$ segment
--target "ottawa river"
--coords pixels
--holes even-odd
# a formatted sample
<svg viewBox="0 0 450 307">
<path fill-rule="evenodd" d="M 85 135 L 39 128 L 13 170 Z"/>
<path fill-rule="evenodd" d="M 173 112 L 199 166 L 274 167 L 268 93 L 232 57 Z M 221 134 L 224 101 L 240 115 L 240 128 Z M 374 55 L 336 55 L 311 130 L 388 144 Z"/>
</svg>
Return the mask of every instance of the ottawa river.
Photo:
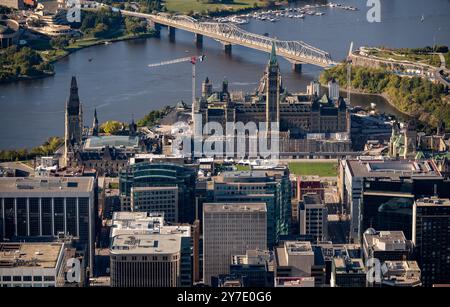
<svg viewBox="0 0 450 307">
<path fill-rule="evenodd" d="M 208 76 L 218 88 L 224 78 L 228 78 L 231 90 L 253 91 L 262 74 L 268 59 L 268 54 L 238 46 L 233 46 L 232 55 L 227 57 L 218 42 L 205 37 L 203 51 L 196 49 L 193 42 L 193 34 L 181 31 L 176 31 L 176 43 L 169 42 L 166 30 L 162 31 L 160 39 L 154 38 L 122 42 L 88 48 L 76 52 L 55 64 L 55 76 L 42 79 L 0 85 L 0 149 L 30 147 L 41 144 L 50 136 L 62 136 L 64 132 L 64 106 L 68 95 L 71 75 L 77 75 L 80 96 L 84 109 L 84 125 L 91 125 L 94 108 L 98 110 L 99 122 L 111 119 L 129 121 L 133 115 L 138 119 L 151 110 L 174 104 L 181 99 L 189 103 L 191 99 L 191 68 L 189 62 L 149 69 L 148 64 L 195 54 L 206 54 L 206 60 L 197 66 L 199 91 L 201 80 Z M 359 11 L 350 11 L 334 8 L 323 8 L 318 10 L 327 13 L 322 16 L 306 16 L 304 20 L 284 17 L 278 23 L 251 19 L 250 23 L 242 26 L 246 30 L 260 34 L 268 33 L 272 37 L 288 40 L 302 40 L 331 54 L 334 60 L 339 61 L 345 58 L 352 40 L 356 46 L 421 47 L 434 44 L 450 45 L 450 0 L 423 1 L 419 0 L 381 0 L 381 23 L 369 23 L 366 18 L 367 11 L 366 0 L 334 0 L 334 2 L 357 7 Z M 280 59 L 284 84 L 290 92 L 305 91 L 308 83 L 319 76 L 321 68 L 304 64 L 302 74 L 291 72 L 290 62 Z M 380 97 L 355 96 L 352 100 L 353 105 L 367 106 L 376 101 L 378 111 L 395 114 L 399 114 Z M 297 5 L 315 3 L 310 1 L 301 1 Z"/>
</svg>

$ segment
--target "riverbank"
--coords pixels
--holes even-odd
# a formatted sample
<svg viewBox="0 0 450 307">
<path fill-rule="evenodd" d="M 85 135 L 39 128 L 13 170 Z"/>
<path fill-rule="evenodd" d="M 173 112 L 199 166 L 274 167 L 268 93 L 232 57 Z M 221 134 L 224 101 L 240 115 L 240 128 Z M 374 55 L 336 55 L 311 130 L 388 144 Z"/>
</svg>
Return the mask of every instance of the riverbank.
<svg viewBox="0 0 450 307">
<path fill-rule="evenodd" d="M 387 93 L 369 93 L 369 92 L 356 89 L 351 89 L 350 92 L 352 94 L 369 96 L 373 96 L 381 98 L 397 111 L 406 117 L 410 118 L 415 116 L 414 115 L 410 114 L 409 114 L 399 109 L 393 102 Z M 350 91 L 347 89 L 340 88 L 340 92 L 342 92 L 346 94 Z M 321 86 L 328 89 L 328 85 L 326 84 L 321 84 Z"/>
<path fill-rule="evenodd" d="M 49 64 L 53 64 L 58 61 L 77 51 L 90 47 L 104 44 L 108 44 L 116 42 L 150 38 L 155 36 L 155 32 L 151 32 L 147 33 L 143 33 L 132 35 L 123 35 L 118 37 L 106 39 L 102 38 L 103 39 L 93 38 L 94 37 L 78 39 L 72 44 L 63 49 L 57 49 L 49 50 L 37 51 L 44 61 Z M 2 80 L 0 80 L 0 84 L 5 84 L 15 82 L 23 81 L 40 79 L 53 76 L 55 75 L 55 71 L 49 70 L 36 75 L 31 76 L 25 75 L 12 76 Z"/>
<path fill-rule="evenodd" d="M 427 125 L 436 127 L 441 120 L 450 125 L 450 111 L 446 102 L 448 96 L 448 92 L 442 84 L 436 84 L 424 78 L 416 77 L 402 77 L 382 68 L 374 68 L 359 66 L 352 66 L 352 88 L 357 90 L 365 94 L 376 94 L 380 95 L 394 108 L 403 114 L 417 119 Z M 320 83 L 326 83 L 332 79 L 337 80 L 344 90 L 347 85 L 347 70 L 345 65 L 341 64 L 323 72 L 320 77 Z"/>
<path fill-rule="evenodd" d="M 223 16 L 229 14 L 233 14 L 251 10 L 267 8 L 273 6 L 272 2 L 267 0 L 263 1 L 255 0 L 240 0 L 233 3 L 205 3 L 201 1 L 195 0 L 165 0 L 165 7 L 169 12 L 185 14 L 192 15 L 206 15 Z M 284 5 L 288 3 L 288 1 L 278 1 L 277 4 L 280 5 Z"/>
<path fill-rule="evenodd" d="M 139 39 L 154 37 L 155 33 L 153 32 L 151 33 L 145 33 L 133 35 L 124 35 L 119 37 L 107 39 L 89 38 L 82 39 L 76 40 L 75 43 L 68 46 L 62 50 L 55 50 L 55 51 L 61 51 L 52 56 L 45 59 L 50 63 L 54 63 L 76 51 L 86 48 L 99 45 L 112 43 L 121 41 L 125 41 Z M 46 51 L 43 51 L 44 57 Z"/>
</svg>

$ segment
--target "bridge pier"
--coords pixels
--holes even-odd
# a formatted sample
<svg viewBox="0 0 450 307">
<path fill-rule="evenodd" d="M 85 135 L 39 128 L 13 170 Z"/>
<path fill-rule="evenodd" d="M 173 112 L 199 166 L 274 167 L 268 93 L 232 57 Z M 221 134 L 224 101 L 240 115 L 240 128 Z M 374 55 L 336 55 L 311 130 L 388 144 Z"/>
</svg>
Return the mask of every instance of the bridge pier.
<svg viewBox="0 0 450 307">
<path fill-rule="evenodd" d="M 150 20 L 148 22 L 148 26 L 154 30 L 155 32 L 156 37 L 158 37 L 159 39 L 161 32 L 161 25 Z"/>
<path fill-rule="evenodd" d="M 195 39 L 196 47 L 198 48 L 202 48 L 203 46 L 203 35 L 199 34 L 196 33 L 195 35 Z"/>
<path fill-rule="evenodd" d="M 302 64 L 300 63 L 293 63 L 292 66 L 293 71 L 296 72 L 301 73 L 302 71 Z"/>
<path fill-rule="evenodd" d="M 232 51 L 232 45 L 230 44 L 224 44 L 224 50 L 227 55 L 231 55 Z"/>
<path fill-rule="evenodd" d="M 176 28 L 172 27 L 169 26 L 168 29 L 169 36 L 169 40 L 173 42 L 174 40 L 175 42 L 175 34 Z"/>
</svg>

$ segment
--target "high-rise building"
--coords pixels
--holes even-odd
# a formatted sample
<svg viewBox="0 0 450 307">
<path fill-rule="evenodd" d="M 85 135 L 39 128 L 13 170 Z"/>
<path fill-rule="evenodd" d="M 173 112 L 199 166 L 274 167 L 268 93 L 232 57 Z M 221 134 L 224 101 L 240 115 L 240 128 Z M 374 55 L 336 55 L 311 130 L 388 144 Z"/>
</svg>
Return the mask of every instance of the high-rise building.
<svg viewBox="0 0 450 307">
<path fill-rule="evenodd" d="M 326 206 L 323 201 L 318 194 L 309 193 L 303 195 L 303 200 L 299 204 L 298 216 L 299 223 L 300 235 L 311 235 L 317 242 L 326 240 L 327 236 L 327 223 L 328 211 Z"/>
<path fill-rule="evenodd" d="M 421 276 L 423 285 L 429 287 L 438 284 L 450 284 L 450 199 L 428 198 L 424 198 L 416 201 L 413 208 L 413 241 L 415 248 L 415 256 L 421 270 Z"/>
<path fill-rule="evenodd" d="M 407 239 L 411 239 L 412 223 L 412 209 L 414 200 L 420 197 L 437 195 L 445 198 L 450 192 L 450 182 L 445 180 L 433 161 L 384 160 L 374 159 L 350 159 L 341 161 L 340 166 L 340 172 L 339 189 L 341 193 L 341 198 L 346 205 L 351 217 L 350 238 L 355 242 L 360 242 L 364 231 L 370 227 L 380 231 L 388 230 L 393 231 L 403 231 Z"/>
<path fill-rule="evenodd" d="M 78 93 L 78 88 L 76 78 L 77 77 L 73 76 L 71 82 L 70 92 L 69 97 L 66 103 L 65 118 L 65 149 L 64 153 L 65 157 L 64 161 L 67 165 L 69 152 L 73 150 L 74 147 L 82 145 L 83 123 L 83 112 Z"/>
<path fill-rule="evenodd" d="M 89 257 L 89 266 L 92 270 L 93 265 L 95 216 L 94 210 L 96 195 L 95 179 L 91 177 L 81 177 L 59 178 L 55 177 L 41 178 L 10 178 L 0 178 L 0 220 L 3 220 L 3 234 L 5 239 L 12 240 L 24 240 L 32 238 L 58 238 L 61 234 L 78 238 L 80 243 L 86 244 Z"/>
<path fill-rule="evenodd" d="M 194 235 L 190 225 L 186 224 L 176 225 L 166 225 L 164 214 L 158 213 L 136 212 L 115 212 L 113 216 L 110 238 L 112 243 L 114 237 L 121 235 L 158 235 L 177 235 L 181 238 L 180 257 L 180 281 L 179 286 L 192 286 L 193 280 L 193 264 L 194 258 L 198 258 L 198 251 L 194 250 L 193 248 L 198 239 L 194 237 Z"/>
<path fill-rule="evenodd" d="M 169 207 L 162 210 L 168 215 L 168 219 L 175 222 L 189 223 L 193 223 L 195 216 L 195 189 L 197 173 L 195 168 L 171 163 L 144 163 L 132 164 L 120 172 L 119 183 L 122 211 L 130 211 L 137 207 L 140 211 L 142 206 L 147 211 L 161 211 L 162 207 L 158 202 L 164 203 L 164 206 Z M 174 194 L 176 191 L 178 195 L 176 199 Z M 132 199 L 137 201 L 132 204 Z M 148 201 L 144 199 L 148 197 Z"/>
<path fill-rule="evenodd" d="M 141 235 L 124 235 L 116 235 L 112 240 L 110 251 L 110 258 L 111 262 L 110 266 L 111 282 L 111 287 L 175 287 L 180 286 L 181 237 L 175 234 L 170 234 L 164 235 L 160 234 L 152 235 L 147 234 Z"/>
<path fill-rule="evenodd" d="M 218 176 L 214 177 L 213 196 L 215 202 L 228 202 L 232 203 L 251 202 L 264 202 L 267 206 L 267 236 L 268 248 L 273 247 L 277 243 L 279 236 L 288 234 L 291 215 L 291 186 L 288 169 L 275 169 L 271 170 L 256 170 L 248 172 L 244 171 L 240 172 L 225 172 Z"/>
<path fill-rule="evenodd" d="M 267 212 L 265 203 L 233 203 L 207 203 L 203 205 L 203 271 L 204 283 L 208 285 L 212 284 L 211 278 L 224 274 L 229 274 L 232 256 L 242 254 L 251 249 L 265 249 L 267 245 Z"/>
<path fill-rule="evenodd" d="M 179 194 L 177 186 L 171 186 L 167 187 L 161 186 L 163 187 L 131 187 L 131 211 L 136 212 L 160 212 L 164 213 L 164 218 L 167 222 L 171 222 L 173 223 L 179 221 L 178 212 L 178 200 Z"/>
</svg>

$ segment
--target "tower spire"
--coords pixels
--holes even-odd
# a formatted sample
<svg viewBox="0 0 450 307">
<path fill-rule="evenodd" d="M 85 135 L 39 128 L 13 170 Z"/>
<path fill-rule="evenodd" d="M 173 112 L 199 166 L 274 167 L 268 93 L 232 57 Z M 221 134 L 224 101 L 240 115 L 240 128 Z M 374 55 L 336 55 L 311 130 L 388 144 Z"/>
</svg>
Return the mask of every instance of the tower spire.
<svg viewBox="0 0 450 307">
<path fill-rule="evenodd" d="M 277 59 L 276 49 L 275 42 L 272 42 L 272 48 L 270 58 L 269 64 L 272 65 L 276 65 L 278 64 Z"/>
</svg>

